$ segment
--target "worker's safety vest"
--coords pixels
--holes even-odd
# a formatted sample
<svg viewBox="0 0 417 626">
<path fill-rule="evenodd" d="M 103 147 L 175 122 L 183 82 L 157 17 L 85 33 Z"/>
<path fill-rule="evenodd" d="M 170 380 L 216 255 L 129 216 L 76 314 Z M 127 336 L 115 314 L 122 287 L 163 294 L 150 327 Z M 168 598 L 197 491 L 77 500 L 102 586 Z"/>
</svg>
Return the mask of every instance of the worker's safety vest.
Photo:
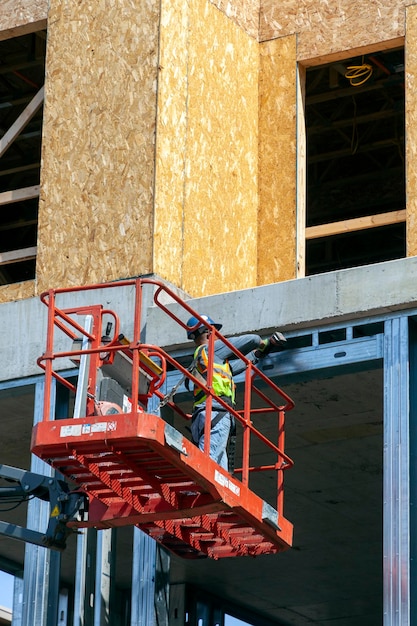
<svg viewBox="0 0 417 626">
<path fill-rule="evenodd" d="M 228 362 L 226 361 L 224 364 L 214 363 L 213 366 L 212 389 L 216 395 L 228 398 L 233 404 L 235 399 L 235 385 L 233 381 L 232 373 Z M 208 356 L 206 345 L 200 345 L 196 350 L 194 354 L 194 360 L 198 373 L 207 381 Z M 194 406 L 204 403 L 207 397 L 205 391 L 195 385 L 194 390 Z"/>
</svg>

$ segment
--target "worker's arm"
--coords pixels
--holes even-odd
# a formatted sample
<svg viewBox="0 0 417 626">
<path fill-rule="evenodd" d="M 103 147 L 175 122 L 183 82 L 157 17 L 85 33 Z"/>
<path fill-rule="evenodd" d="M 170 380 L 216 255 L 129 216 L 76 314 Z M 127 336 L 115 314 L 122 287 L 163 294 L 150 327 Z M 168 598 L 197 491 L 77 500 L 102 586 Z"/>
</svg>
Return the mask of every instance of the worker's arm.
<svg viewBox="0 0 417 626">
<path fill-rule="evenodd" d="M 252 362 L 256 364 L 258 360 L 255 356 L 254 352 L 260 345 L 262 341 L 260 336 L 255 334 L 247 334 L 236 337 L 228 338 L 229 342 Z M 230 350 L 220 339 L 215 342 L 215 361 L 225 362 L 228 359 L 233 375 L 237 375 L 246 369 L 246 363 L 240 359 L 237 358 L 235 353 Z"/>
</svg>

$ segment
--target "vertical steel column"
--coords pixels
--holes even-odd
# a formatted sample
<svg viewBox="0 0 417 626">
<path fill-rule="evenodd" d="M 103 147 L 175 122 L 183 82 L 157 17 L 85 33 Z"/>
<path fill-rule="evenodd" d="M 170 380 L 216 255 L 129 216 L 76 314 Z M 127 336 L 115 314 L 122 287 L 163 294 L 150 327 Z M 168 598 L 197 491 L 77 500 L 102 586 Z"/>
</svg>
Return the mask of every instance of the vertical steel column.
<svg viewBox="0 0 417 626">
<path fill-rule="evenodd" d="M 116 620 L 112 617 L 112 613 L 114 590 L 114 572 L 116 560 L 116 549 L 115 545 L 116 529 L 106 529 L 98 532 L 97 541 L 96 576 L 95 591 L 94 614 L 94 626 L 117 626 Z"/>
<path fill-rule="evenodd" d="M 154 605 L 155 589 L 156 542 L 155 541 L 135 526 L 134 530 L 133 549 L 131 613 L 131 626 L 156 626 Z"/>
<path fill-rule="evenodd" d="M 409 376 L 408 317 L 390 319 L 385 322 L 384 349 L 384 469 L 383 490 L 384 496 L 383 513 L 384 597 L 383 596 L 384 626 L 410 626 L 410 546 L 409 485 Z"/>
<path fill-rule="evenodd" d="M 12 619 L 12 626 L 22 626 L 23 608 L 23 577 L 15 575 L 14 581 L 13 596 Z"/>
<path fill-rule="evenodd" d="M 155 602 L 156 622 L 158 626 L 169 626 L 169 607 L 170 587 L 169 583 L 170 563 L 170 555 L 165 549 L 157 544 L 156 549 L 155 583 Z"/>
<path fill-rule="evenodd" d="M 97 537 L 97 531 L 91 527 L 83 530 L 77 537 L 76 571 L 74 597 L 74 611 L 73 626 L 91 626 L 94 622 L 94 612 L 96 569 Z M 73 417 L 77 419 L 85 415 L 86 409 L 90 355 L 81 355 Z M 92 333 L 93 319 L 92 315 L 87 315 L 85 319 L 84 328 L 88 333 Z M 82 339 L 82 349 L 88 348 L 89 344 L 87 336 Z"/>
<path fill-rule="evenodd" d="M 76 570 L 74 597 L 74 617 L 73 622 L 74 626 L 91 626 L 94 622 L 94 608 L 95 586 L 97 535 L 96 529 L 85 529 L 77 536 L 77 547 Z"/>
<path fill-rule="evenodd" d="M 68 590 L 66 589 L 61 590 L 59 595 L 58 610 L 58 619 L 57 626 L 68 626 L 68 603 L 69 605 Z"/>
<path fill-rule="evenodd" d="M 409 333 L 410 337 L 410 427 L 410 530 L 410 589 L 416 589 L 417 579 L 417 319 L 410 319 Z M 417 599 L 415 593 L 410 593 L 410 622 L 413 626 L 417 624 Z"/>
<path fill-rule="evenodd" d="M 23 624 L 35 624 L 39 626 L 56 626 L 57 620 L 60 570 L 60 553 L 42 547 L 28 544 L 25 548 L 22 619 Z M 28 504 L 27 526 L 32 529 L 42 531 L 46 529 L 49 521 L 49 503 L 34 497 Z M 44 381 L 35 384 L 34 424 L 41 420 L 43 415 Z M 32 456 L 31 471 L 51 476 L 53 471 L 42 461 L 36 457 Z M 51 416 L 55 410 L 55 396 L 56 388 L 54 380 L 51 390 Z"/>
</svg>

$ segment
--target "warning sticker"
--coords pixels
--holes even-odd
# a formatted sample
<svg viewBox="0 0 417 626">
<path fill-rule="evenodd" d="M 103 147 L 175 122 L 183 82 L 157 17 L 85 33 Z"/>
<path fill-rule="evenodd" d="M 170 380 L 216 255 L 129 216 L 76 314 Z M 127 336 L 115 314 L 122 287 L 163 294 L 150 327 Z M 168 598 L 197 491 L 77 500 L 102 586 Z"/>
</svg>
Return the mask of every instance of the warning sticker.
<svg viewBox="0 0 417 626">
<path fill-rule="evenodd" d="M 227 488 L 233 493 L 238 496 L 240 496 L 240 488 L 239 486 L 234 484 L 228 477 L 223 474 L 222 474 L 217 470 L 215 470 L 215 475 L 214 477 L 216 482 L 220 484 L 222 486 Z"/>
</svg>

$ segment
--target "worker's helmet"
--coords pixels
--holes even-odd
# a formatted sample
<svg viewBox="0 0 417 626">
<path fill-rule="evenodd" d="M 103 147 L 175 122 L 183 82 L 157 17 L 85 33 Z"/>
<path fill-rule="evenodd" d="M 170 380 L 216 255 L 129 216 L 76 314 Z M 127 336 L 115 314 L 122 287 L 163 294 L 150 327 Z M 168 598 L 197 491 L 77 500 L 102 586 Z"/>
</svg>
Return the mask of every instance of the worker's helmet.
<svg viewBox="0 0 417 626">
<path fill-rule="evenodd" d="M 207 330 L 207 326 L 204 324 L 202 324 L 198 318 L 192 315 L 187 322 L 187 335 L 188 339 L 194 340 L 197 336 L 201 334 Z M 205 315 L 199 316 L 203 319 L 209 324 L 213 326 L 218 330 L 222 329 L 222 324 L 217 323 L 212 320 L 209 316 Z"/>
</svg>

